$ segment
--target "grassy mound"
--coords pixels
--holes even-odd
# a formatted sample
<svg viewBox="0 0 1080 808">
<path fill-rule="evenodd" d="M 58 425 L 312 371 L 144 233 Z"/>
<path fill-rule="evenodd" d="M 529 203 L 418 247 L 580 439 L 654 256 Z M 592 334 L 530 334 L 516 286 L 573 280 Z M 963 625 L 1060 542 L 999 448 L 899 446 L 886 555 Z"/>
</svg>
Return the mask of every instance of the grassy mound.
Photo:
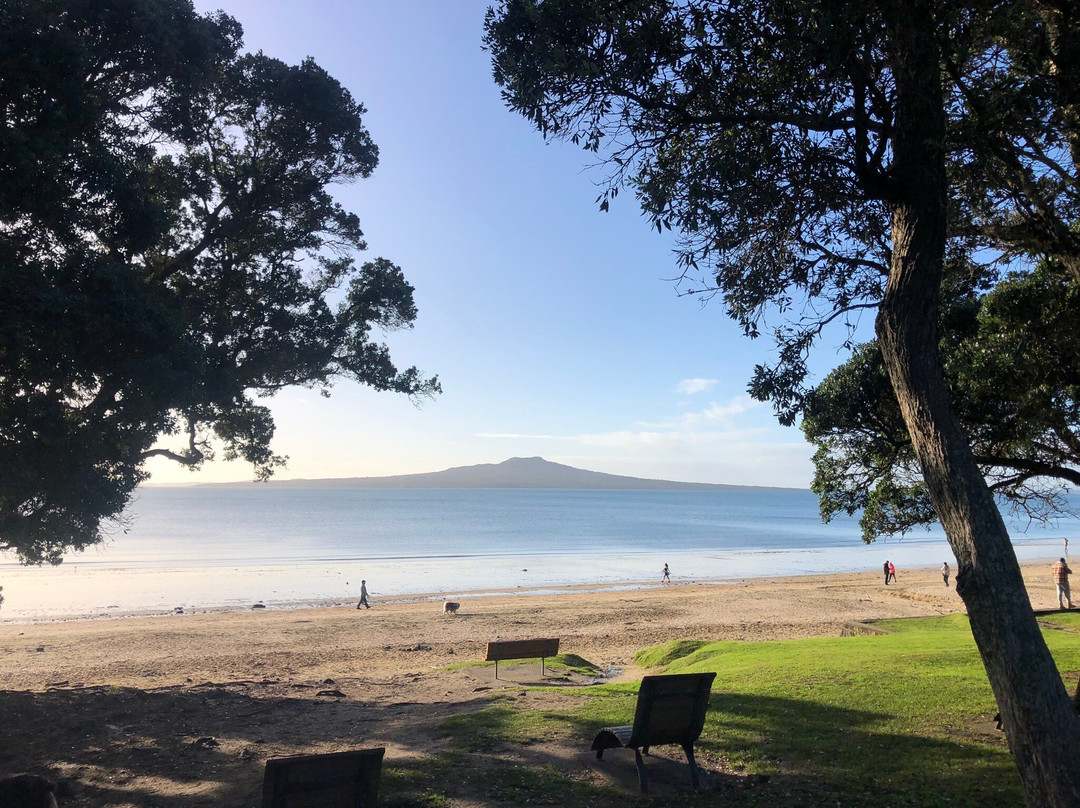
<svg viewBox="0 0 1080 808">
<path fill-rule="evenodd" d="M 637 652 L 634 658 L 637 664 L 646 668 L 653 668 L 670 665 L 675 662 L 690 656 L 709 643 L 703 640 L 680 639 L 672 641 Z"/>
</svg>

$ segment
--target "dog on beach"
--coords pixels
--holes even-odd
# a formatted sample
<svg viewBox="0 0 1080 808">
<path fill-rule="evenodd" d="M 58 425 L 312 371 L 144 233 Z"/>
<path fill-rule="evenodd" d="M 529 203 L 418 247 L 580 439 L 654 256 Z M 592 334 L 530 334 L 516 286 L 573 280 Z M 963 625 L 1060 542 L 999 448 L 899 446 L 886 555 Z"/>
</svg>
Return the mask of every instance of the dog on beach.
<svg viewBox="0 0 1080 808">
<path fill-rule="evenodd" d="M 452 614 L 456 615 L 457 612 L 460 607 L 460 603 L 449 601 L 444 602 L 443 610 L 444 614 Z"/>
</svg>

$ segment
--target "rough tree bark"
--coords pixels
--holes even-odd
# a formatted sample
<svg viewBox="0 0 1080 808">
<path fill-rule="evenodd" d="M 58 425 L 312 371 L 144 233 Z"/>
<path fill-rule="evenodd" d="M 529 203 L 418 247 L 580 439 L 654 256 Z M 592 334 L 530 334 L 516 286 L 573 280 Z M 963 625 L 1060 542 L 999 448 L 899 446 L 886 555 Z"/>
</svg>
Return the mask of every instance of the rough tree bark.
<svg viewBox="0 0 1080 808">
<path fill-rule="evenodd" d="M 933 502 L 958 562 L 956 588 L 967 607 L 972 631 L 1000 709 L 1005 732 L 1020 773 L 1028 805 L 1051 808 L 1080 807 L 1080 723 L 1037 624 L 1005 525 L 976 463 L 951 402 L 938 351 L 937 311 L 946 233 L 945 111 L 934 30 L 926 2 L 896 3 L 889 23 L 895 48 L 892 54 L 899 98 L 894 136 L 895 198 L 892 208 L 893 252 L 889 280 L 876 325 L 883 356 Z"/>
</svg>

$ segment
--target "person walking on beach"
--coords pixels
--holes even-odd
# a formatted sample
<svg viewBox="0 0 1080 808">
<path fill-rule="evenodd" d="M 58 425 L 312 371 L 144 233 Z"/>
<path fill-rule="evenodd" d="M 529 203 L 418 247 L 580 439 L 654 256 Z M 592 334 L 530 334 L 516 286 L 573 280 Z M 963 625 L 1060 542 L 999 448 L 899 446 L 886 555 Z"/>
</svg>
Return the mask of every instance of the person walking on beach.
<svg viewBox="0 0 1080 808">
<path fill-rule="evenodd" d="M 1070 585 L 1068 576 L 1072 573 L 1071 569 L 1067 565 L 1066 560 L 1063 556 L 1057 563 L 1053 565 L 1052 570 L 1056 585 L 1059 608 L 1063 609 L 1066 608 L 1063 599 L 1068 605 L 1068 609 L 1072 609 L 1073 605 L 1071 601 Z"/>
<path fill-rule="evenodd" d="M 368 600 L 368 591 L 366 587 L 366 580 L 362 580 L 360 594 L 360 599 L 356 608 L 359 610 L 361 606 L 369 609 L 370 607 Z"/>
<path fill-rule="evenodd" d="M 896 573 L 895 566 L 890 561 L 888 564 L 888 577 L 891 581 L 896 582 Z"/>
<path fill-rule="evenodd" d="M 943 576 L 944 584 L 947 588 L 949 585 L 950 568 L 946 560 L 943 564 L 941 570 Z"/>
<path fill-rule="evenodd" d="M 663 567 L 662 576 L 662 583 L 670 583 L 670 573 L 669 566 L 666 562 Z"/>
<path fill-rule="evenodd" d="M 885 585 L 889 585 L 890 575 L 890 570 L 891 564 L 887 559 L 883 565 L 883 574 L 884 572 Z"/>
</svg>

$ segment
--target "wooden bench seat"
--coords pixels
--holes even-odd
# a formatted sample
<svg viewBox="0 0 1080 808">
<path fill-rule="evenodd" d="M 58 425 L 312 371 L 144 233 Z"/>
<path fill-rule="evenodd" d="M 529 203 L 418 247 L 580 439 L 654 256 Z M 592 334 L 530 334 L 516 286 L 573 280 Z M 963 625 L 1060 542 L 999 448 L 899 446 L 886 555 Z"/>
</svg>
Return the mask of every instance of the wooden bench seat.
<svg viewBox="0 0 1080 808">
<path fill-rule="evenodd" d="M 262 808 L 376 808 L 384 747 L 316 755 L 305 755 L 271 759 L 267 761 L 264 776 L 262 799 Z"/>
<path fill-rule="evenodd" d="M 559 638 L 545 638 L 541 639 L 498 641 L 492 641 L 487 644 L 486 661 L 495 661 L 495 678 L 498 678 L 498 661 L 540 658 L 542 667 L 542 675 L 545 675 L 545 663 L 547 657 L 553 657 L 558 654 Z"/>
<path fill-rule="evenodd" d="M 597 752 L 597 759 L 602 759 L 604 750 L 614 748 L 634 748 L 640 790 L 643 794 L 648 792 L 648 776 L 642 755 L 649 753 L 650 747 L 668 744 L 678 744 L 684 749 L 690 769 L 692 786 L 697 790 L 699 781 L 693 746 L 703 729 L 712 683 L 716 674 L 711 673 L 647 676 L 643 678 L 639 689 L 633 725 L 603 728 L 595 737 L 591 749 Z"/>
</svg>

